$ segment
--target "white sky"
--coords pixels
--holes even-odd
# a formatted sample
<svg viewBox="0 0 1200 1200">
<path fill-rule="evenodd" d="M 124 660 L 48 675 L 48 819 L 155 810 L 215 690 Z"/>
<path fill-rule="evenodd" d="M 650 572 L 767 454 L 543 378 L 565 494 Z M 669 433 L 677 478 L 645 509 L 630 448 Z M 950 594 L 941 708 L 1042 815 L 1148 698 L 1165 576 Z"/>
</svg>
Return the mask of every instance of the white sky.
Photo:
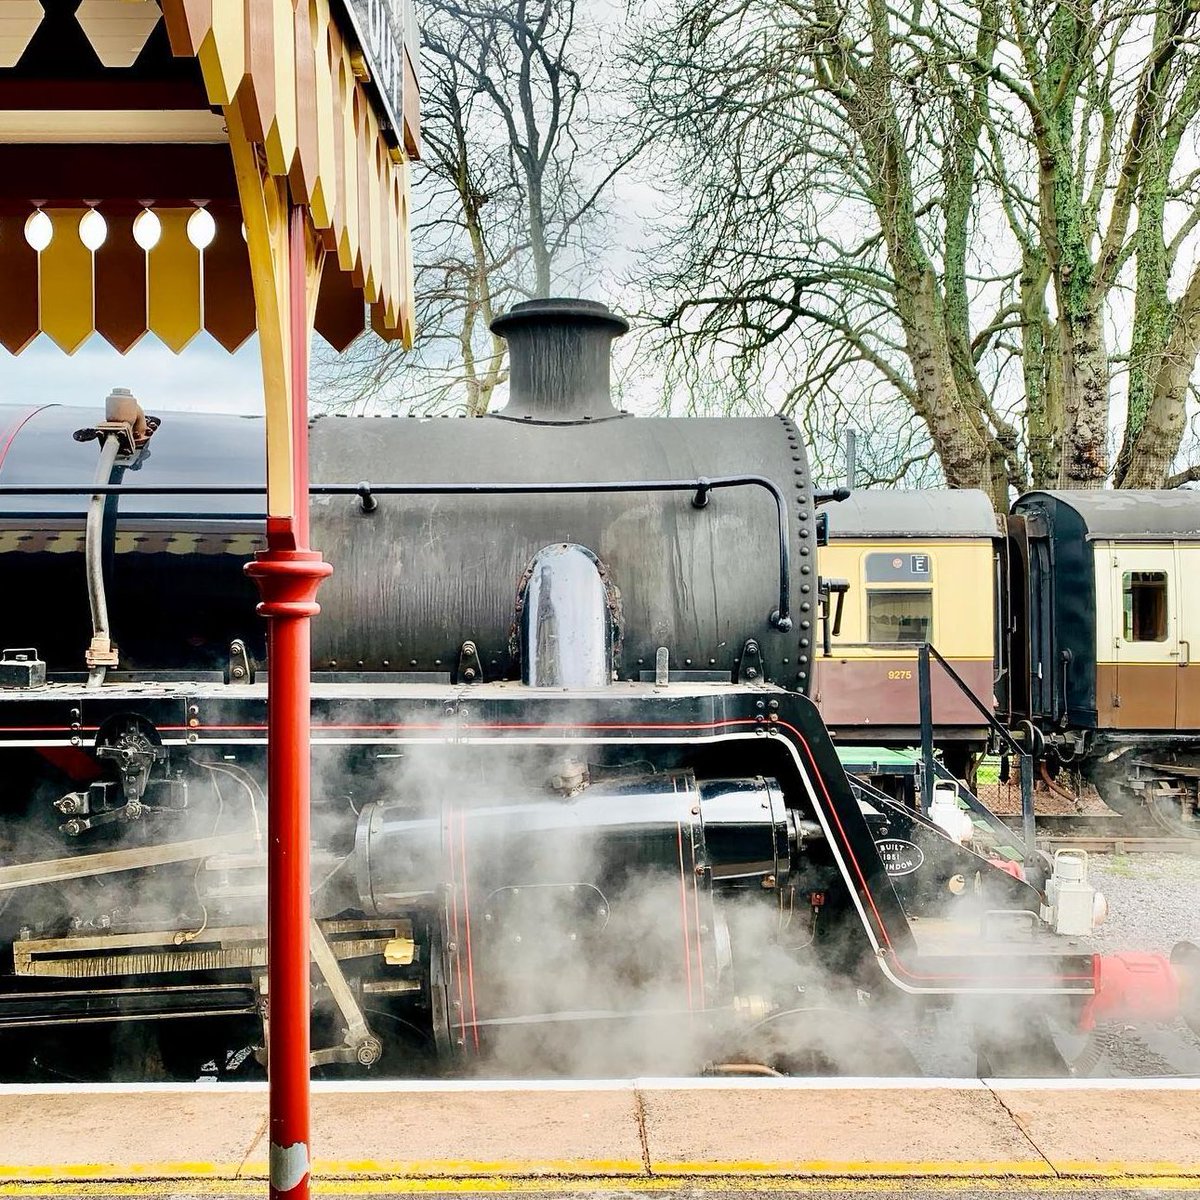
<svg viewBox="0 0 1200 1200">
<path fill-rule="evenodd" d="M 113 387 L 129 387 L 148 409 L 254 413 L 261 411 L 262 397 L 257 337 L 253 337 L 233 356 L 203 332 L 177 356 L 150 333 L 126 355 L 121 355 L 94 333 L 72 357 L 65 354 L 43 334 L 17 357 L 0 348 L 0 404 L 55 404 L 103 406 L 104 398 Z"/>
</svg>

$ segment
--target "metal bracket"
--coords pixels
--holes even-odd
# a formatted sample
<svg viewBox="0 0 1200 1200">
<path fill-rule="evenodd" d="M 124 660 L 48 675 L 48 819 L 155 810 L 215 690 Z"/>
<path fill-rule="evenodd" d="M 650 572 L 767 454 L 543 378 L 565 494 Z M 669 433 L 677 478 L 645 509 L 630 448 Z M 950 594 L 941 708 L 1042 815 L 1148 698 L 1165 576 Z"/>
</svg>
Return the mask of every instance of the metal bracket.
<svg viewBox="0 0 1200 1200">
<path fill-rule="evenodd" d="M 760 646 L 757 640 L 752 638 L 747 640 L 744 646 L 738 663 L 737 682 L 742 684 L 760 682 L 763 677 L 763 666 Z"/>
<path fill-rule="evenodd" d="M 226 683 L 233 685 L 242 685 L 254 683 L 255 665 L 250 658 L 244 642 L 240 639 L 236 639 L 230 643 L 226 677 Z"/>
<path fill-rule="evenodd" d="M 668 647 L 661 646 L 656 649 L 655 662 L 655 686 L 667 686 L 670 681 L 670 655 Z"/>
<path fill-rule="evenodd" d="M 107 437 L 116 437 L 120 443 L 120 449 L 117 461 L 118 465 L 131 466 L 140 455 L 141 451 L 160 424 L 160 420 L 156 417 L 146 416 L 146 432 L 139 437 L 133 425 L 126 421 L 103 421 L 94 426 L 76 430 L 73 435 L 74 441 L 81 442 L 98 440 L 102 443 Z"/>
<path fill-rule="evenodd" d="M 119 664 L 119 652 L 116 645 L 107 634 L 97 634 L 93 635 L 89 646 L 85 652 L 85 663 L 89 671 L 99 668 L 116 668 Z"/>
<path fill-rule="evenodd" d="M 483 669 L 475 641 L 468 640 L 463 643 L 459 654 L 455 682 L 461 684 L 473 684 L 483 681 Z"/>
<path fill-rule="evenodd" d="M 169 755 L 164 747 L 155 743 L 140 722 L 130 721 L 109 741 L 97 745 L 96 752 L 98 758 L 107 759 L 115 763 L 119 772 L 126 801 L 126 816 L 134 818 L 140 815 L 142 797 L 148 784 L 151 770 L 156 762 L 165 761 Z"/>
<path fill-rule="evenodd" d="M 345 1046 L 315 1051 L 311 1056 L 313 1063 L 318 1065 L 334 1061 L 355 1062 L 364 1067 L 373 1066 L 382 1056 L 382 1043 L 370 1030 L 337 958 L 326 939 L 319 923 L 313 918 L 310 923 L 312 956 L 346 1024 Z"/>
</svg>

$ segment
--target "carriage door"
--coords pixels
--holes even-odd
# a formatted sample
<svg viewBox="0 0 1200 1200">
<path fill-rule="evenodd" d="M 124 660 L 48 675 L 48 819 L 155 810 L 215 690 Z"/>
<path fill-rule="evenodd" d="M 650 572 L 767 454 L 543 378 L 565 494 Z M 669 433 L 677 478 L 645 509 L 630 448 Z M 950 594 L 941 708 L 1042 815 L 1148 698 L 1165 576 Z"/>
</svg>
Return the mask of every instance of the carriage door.
<svg viewBox="0 0 1200 1200">
<path fill-rule="evenodd" d="M 1114 603 L 1114 651 L 1119 726 L 1128 729 L 1160 729 L 1176 727 L 1177 682 L 1180 654 L 1179 614 L 1180 594 L 1174 546 L 1157 547 L 1119 547 L 1112 552 Z"/>
<path fill-rule="evenodd" d="M 1180 653 L 1178 657 L 1176 717 L 1178 728 L 1191 730 L 1200 729 L 1200 548 L 1193 542 L 1179 542 L 1176 547 L 1176 572 L 1179 583 L 1179 601 L 1177 634 Z"/>
</svg>

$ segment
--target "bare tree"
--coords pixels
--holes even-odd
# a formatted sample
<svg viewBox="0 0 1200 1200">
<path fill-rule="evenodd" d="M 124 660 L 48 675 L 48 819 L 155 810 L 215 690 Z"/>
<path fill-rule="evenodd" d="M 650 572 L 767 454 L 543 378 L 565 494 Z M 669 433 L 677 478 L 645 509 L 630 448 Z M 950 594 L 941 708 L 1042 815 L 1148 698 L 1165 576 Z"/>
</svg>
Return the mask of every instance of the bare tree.
<svg viewBox="0 0 1200 1200">
<path fill-rule="evenodd" d="M 880 0 L 671 0 L 666 25 L 651 31 L 636 51 L 642 111 L 674 149 L 693 202 L 672 236 L 673 266 L 654 281 L 669 351 L 697 365 L 716 347 L 753 375 L 771 358 L 791 369 L 783 405 L 802 409 L 880 387 L 919 419 L 948 483 L 984 487 L 1002 504 L 1011 489 L 1033 485 L 1098 486 L 1109 477 L 1110 402 L 1117 376 L 1125 380 L 1129 418 L 1112 477 L 1119 486 L 1177 483 L 1190 473 L 1170 474 L 1184 428 L 1188 388 L 1200 347 L 1200 283 L 1185 263 L 1200 214 L 1194 147 L 1200 90 L 1193 6 L 1185 0 L 1086 4 L 1073 0 L 943 0 L 898 8 Z M 1108 346 L 1108 326 L 1120 328 L 1120 345 Z"/>
<path fill-rule="evenodd" d="M 419 330 L 417 349 L 402 362 L 398 350 L 365 338 L 345 365 L 319 373 L 321 399 L 328 408 L 355 408 L 377 403 L 392 388 L 390 402 L 410 411 L 484 413 L 506 376 L 504 343 L 487 329 L 493 317 L 516 300 L 546 296 L 581 271 L 599 239 L 603 200 L 614 177 L 637 155 L 639 143 L 627 140 L 615 154 L 608 146 L 609 117 L 593 110 L 603 105 L 595 30 L 579 19 L 588 9 L 580 0 L 427 0 L 422 6 L 424 155 L 415 178 L 414 258 Z"/>
</svg>

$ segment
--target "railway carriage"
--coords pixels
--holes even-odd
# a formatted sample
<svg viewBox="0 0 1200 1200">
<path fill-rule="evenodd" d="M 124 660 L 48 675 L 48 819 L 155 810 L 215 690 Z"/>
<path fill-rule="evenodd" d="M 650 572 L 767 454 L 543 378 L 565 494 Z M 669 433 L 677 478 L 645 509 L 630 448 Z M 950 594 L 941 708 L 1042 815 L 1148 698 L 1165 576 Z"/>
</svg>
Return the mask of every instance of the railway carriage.
<svg viewBox="0 0 1200 1200">
<path fill-rule="evenodd" d="M 917 645 L 932 642 L 986 710 L 993 709 L 997 669 L 1002 670 L 999 555 L 1004 531 L 985 493 L 967 490 L 881 491 L 860 490 L 828 509 L 828 545 L 821 552 L 822 573 L 827 589 L 833 579 L 832 624 L 826 653 L 816 660 L 814 697 L 838 744 L 914 745 L 919 741 L 920 719 L 917 684 Z M 965 778 L 969 756 L 985 747 L 988 729 L 976 708 L 942 669 L 931 674 L 934 733 L 952 769 Z"/>
<path fill-rule="evenodd" d="M 1200 783 L 1200 666 L 1192 649 L 1200 646 L 1200 495 L 1193 491 L 1035 491 L 1018 498 L 1009 517 L 998 520 L 982 491 L 861 491 L 829 510 L 829 544 L 821 556 L 832 625 L 814 669 L 814 698 L 840 745 L 916 746 L 920 740 L 916 648 L 926 641 L 939 652 L 985 707 L 1022 736 L 1051 776 L 1063 768 L 1080 771 L 1116 810 L 1175 834 L 1199 832 L 1197 788 Z M 969 780 L 973 756 L 988 747 L 988 730 L 962 692 L 936 664 L 930 674 L 933 735 L 948 768 Z"/>
<path fill-rule="evenodd" d="M 1200 778 L 1200 662 L 1193 662 L 1193 645 L 1200 652 L 1200 492 L 1044 491 L 1027 493 L 1014 503 L 1010 529 L 1013 605 L 1011 719 L 1031 722 L 1041 734 L 1052 765 L 1080 766 L 1112 807 L 1187 831 L 1197 826 L 1197 782 Z"/>
</svg>

